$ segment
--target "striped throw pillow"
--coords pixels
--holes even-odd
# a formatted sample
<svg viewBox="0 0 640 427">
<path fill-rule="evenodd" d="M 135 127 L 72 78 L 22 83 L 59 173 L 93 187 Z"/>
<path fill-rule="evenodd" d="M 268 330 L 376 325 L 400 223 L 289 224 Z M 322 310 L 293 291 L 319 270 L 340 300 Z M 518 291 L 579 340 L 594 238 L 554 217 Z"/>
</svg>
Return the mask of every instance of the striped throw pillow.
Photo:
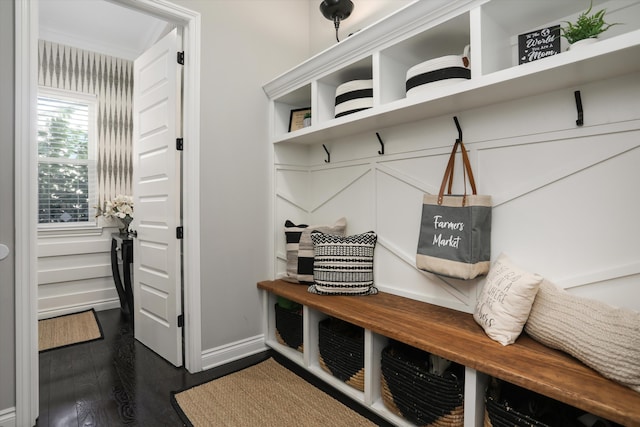
<svg viewBox="0 0 640 427">
<path fill-rule="evenodd" d="M 287 257 L 286 274 L 283 278 L 283 280 L 294 283 L 313 284 L 314 247 L 310 235 L 313 230 L 318 230 L 326 233 L 344 236 L 346 228 L 346 218 L 340 218 L 332 225 L 317 225 L 295 224 L 289 220 L 286 221 L 284 227 L 286 242 L 286 253 Z"/>
<path fill-rule="evenodd" d="M 373 269 L 374 251 L 377 239 L 376 233 L 372 231 L 361 234 L 343 237 L 324 233 L 319 231 L 311 231 L 311 237 L 314 247 L 314 269 L 313 274 L 314 284 L 308 288 L 308 292 L 324 295 L 370 295 L 378 292 L 373 279 Z"/>
</svg>

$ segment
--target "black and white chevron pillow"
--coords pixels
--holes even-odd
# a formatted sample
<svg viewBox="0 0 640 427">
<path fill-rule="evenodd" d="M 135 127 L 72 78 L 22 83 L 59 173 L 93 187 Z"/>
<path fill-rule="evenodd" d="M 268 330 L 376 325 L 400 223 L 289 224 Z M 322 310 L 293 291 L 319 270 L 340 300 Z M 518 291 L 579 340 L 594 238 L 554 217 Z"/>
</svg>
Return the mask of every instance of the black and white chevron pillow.
<svg viewBox="0 0 640 427">
<path fill-rule="evenodd" d="M 373 276 L 373 269 L 374 251 L 377 239 L 376 233 L 372 231 L 361 234 L 343 237 L 324 233 L 319 231 L 311 231 L 311 237 L 314 247 L 314 269 L 313 273 L 314 283 L 308 288 L 308 292 L 324 295 L 370 295 L 378 292 L 374 285 Z"/>
</svg>

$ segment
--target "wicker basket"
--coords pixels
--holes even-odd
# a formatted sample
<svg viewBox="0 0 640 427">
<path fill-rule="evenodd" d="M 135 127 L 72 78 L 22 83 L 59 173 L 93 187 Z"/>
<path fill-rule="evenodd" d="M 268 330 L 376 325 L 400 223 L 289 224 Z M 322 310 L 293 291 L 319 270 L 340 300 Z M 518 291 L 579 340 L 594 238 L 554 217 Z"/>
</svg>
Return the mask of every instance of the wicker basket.
<svg viewBox="0 0 640 427">
<path fill-rule="evenodd" d="M 335 318 L 329 318 L 319 322 L 319 359 L 320 365 L 325 371 L 358 390 L 364 391 L 364 329 Z"/>
<path fill-rule="evenodd" d="M 567 427 L 583 425 L 576 419 L 585 412 L 566 404 L 559 402 L 526 389 L 493 378 L 485 399 L 485 406 L 484 427 L 518 426 L 527 427 L 539 427 L 560 426 Z"/>
<path fill-rule="evenodd" d="M 382 374 L 381 381 L 383 402 L 391 412 L 419 426 L 457 427 L 463 425 L 464 419 L 464 368 L 457 364 L 452 364 L 443 375 L 435 375 L 428 370 L 429 354 L 425 352 L 400 343 L 392 343 L 383 350 L 381 366 Z"/>
<path fill-rule="evenodd" d="M 288 346 L 302 352 L 303 350 L 303 320 L 302 311 L 299 309 L 290 310 L 282 307 L 276 302 L 275 310 L 276 339 L 280 344 Z"/>
</svg>

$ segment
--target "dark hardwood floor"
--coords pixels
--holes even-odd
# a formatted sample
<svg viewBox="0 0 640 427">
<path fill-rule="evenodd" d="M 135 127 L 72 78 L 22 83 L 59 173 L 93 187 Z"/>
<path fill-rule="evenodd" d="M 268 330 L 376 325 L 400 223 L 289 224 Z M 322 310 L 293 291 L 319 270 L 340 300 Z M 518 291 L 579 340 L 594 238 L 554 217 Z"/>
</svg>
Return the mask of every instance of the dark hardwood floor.
<svg viewBox="0 0 640 427">
<path fill-rule="evenodd" d="M 333 389 L 292 363 L 270 351 L 260 353 L 232 363 L 195 374 L 190 374 L 183 368 L 175 368 L 133 338 L 133 331 L 127 317 L 117 309 L 97 312 L 104 334 L 105 339 L 50 351 L 39 354 L 40 384 L 40 411 L 36 427 L 133 426 L 182 426 L 183 424 L 170 403 L 170 392 L 184 389 L 238 370 L 271 356 L 323 390 L 380 425 L 390 425 L 341 394 L 334 393 Z"/>
<path fill-rule="evenodd" d="M 39 357 L 40 381 L 40 410 L 37 427 L 102 426 L 182 426 L 183 424 L 170 403 L 170 392 L 181 390 L 236 370 L 266 357 L 268 353 L 262 353 L 241 361 L 192 375 L 183 368 L 176 368 L 134 339 L 131 325 L 118 309 L 97 312 L 104 334 L 105 339 L 41 353 Z"/>
</svg>

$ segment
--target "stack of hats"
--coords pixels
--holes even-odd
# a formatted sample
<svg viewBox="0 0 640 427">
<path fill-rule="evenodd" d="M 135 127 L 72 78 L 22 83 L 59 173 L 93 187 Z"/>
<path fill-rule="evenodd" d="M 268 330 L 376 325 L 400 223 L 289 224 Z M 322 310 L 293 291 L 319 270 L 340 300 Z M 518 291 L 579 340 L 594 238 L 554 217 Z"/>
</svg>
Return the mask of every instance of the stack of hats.
<svg viewBox="0 0 640 427">
<path fill-rule="evenodd" d="M 429 60 L 414 66 L 407 71 L 406 80 L 406 92 L 407 96 L 414 95 L 420 93 L 424 90 L 436 86 L 447 85 L 456 82 L 466 80 L 471 78 L 471 72 L 469 66 L 468 54 L 469 46 L 466 46 L 462 55 L 449 55 Z"/>
<path fill-rule="evenodd" d="M 335 109 L 335 118 L 373 107 L 373 82 L 370 78 L 369 80 L 353 80 L 340 85 L 336 88 Z"/>
</svg>

